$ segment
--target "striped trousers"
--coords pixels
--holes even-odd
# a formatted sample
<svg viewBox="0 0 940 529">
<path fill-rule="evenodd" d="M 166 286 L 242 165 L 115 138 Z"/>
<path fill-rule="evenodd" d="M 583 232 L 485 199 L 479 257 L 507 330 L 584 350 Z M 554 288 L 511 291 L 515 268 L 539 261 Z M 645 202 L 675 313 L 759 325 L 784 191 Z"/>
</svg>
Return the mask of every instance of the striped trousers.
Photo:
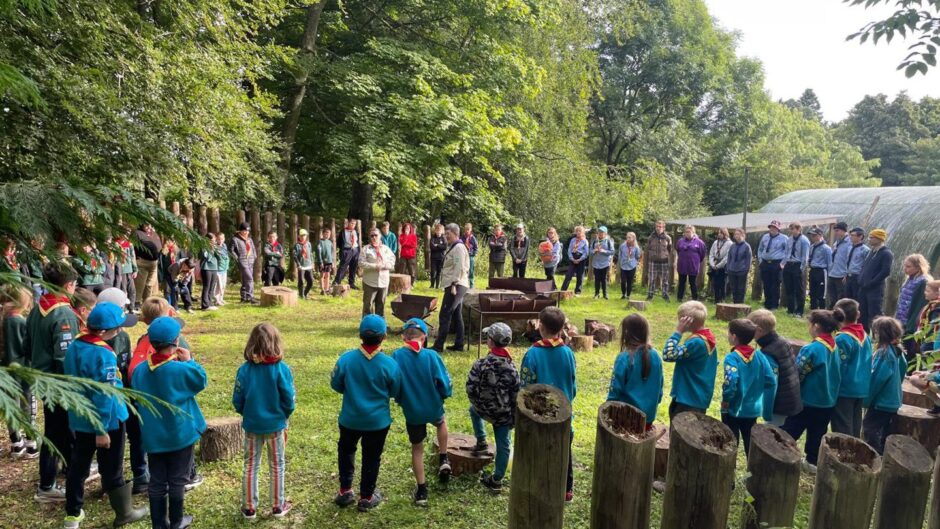
<svg viewBox="0 0 940 529">
<path fill-rule="evenodd" d="M 263 452 L 267 446 L 270 480 L 270 490 L 271 508 L 280 507 L 285 501 L 284 479 L 285 465 L 285 454 L 287 434 L 286 429 L 272 434 L 253 434 L 245 431 L 243 446 L 244 450 L 244 468 L 242 486 L 242 509 L 257 510 L 258 502 L 258 478 Z"/>
</svg>

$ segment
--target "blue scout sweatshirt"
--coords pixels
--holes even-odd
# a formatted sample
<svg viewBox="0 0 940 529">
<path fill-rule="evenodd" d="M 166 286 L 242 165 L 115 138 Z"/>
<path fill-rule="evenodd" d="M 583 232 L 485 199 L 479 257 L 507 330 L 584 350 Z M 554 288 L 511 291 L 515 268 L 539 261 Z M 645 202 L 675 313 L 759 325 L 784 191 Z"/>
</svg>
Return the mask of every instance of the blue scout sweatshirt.
<svg viewBox="0 0 940 529">
<path fill-rule="evenodd" d="M 841 363 L 840 354 L 834 341 L 829 335 L 830 343 L 822 337 L 818 337 L 812 342 L 801 348 L 796 361 L 801 384 L 801 396 L 804 406 L 820 408 L 830 408 L 835 406 L 837 400 L 841 378 Z"/>
<path fill-rule="evenodd" d="M 123 387 L 115 353 L 98 335 L 83 335 L 69 345 L 65 356 L 64 367 L 64 374 L 108 384 L 117 388 Z M 104 429 L 99 431 L 85 418 L 71 410 L 68 411 L 70 429 L 77 432 L 105 435 L 108 431 L 117 430 L 122 422 L 128 419 L 128 411 L 124 402 L 116 396 L 109 396 L 94 390 L 84 390 L 84 396 L 91 401 Z"/>
<path fill-rule="evenodd" d="M 452 386 L 450 376 L 440 356 L 433 349 L 421 348 L 416 352 L 407 345 L 394 351 L 391 356 L 397 364 L 401 373 L 401 391 L 396 400 L 402 408 L 407 424 L 420 425 L 437 422 L 444 417 L 444 400 L 452 396 Z"/>
<path fill-rule="evenodd" d="M 206 423 L 195 396 L 207 387 L 207 376 L 202 366 L 194 360 L 184 362 L 176 360 L 175 356 L 161 361 L 153 355 L 147 361 L 137 365 L 132 374 L 133 387 L 138 391 L 149 394 L 181 409 L 174 414 L 156 404 L 159 417 L 143 407 L 138 407 L 141 419 L 141 437 L 144 450 L 148 453 L 163 453 L 177 451 L 194 444 L 206 429 Z"/>
<path fill-rule="evenodd" d="M 576 362 L 572 350 L 559 339 L 539 340 L 526 352 L 521 364 L 520 374 L 523 387 L 534 384 L 546 384 L 557 388 L 563 392 L 572 405 L 577 393 L 576 376 Z"/>
<path fill-rule="evenodd" d="M 623 351 L 616 357 L 607 400 L 623 402 L 636 407 L 645 413 L 647 424 L 652 424 L 656 417 L 658 404 L 662 401 L 664 381 L 662 360 L 658 352 L 651 347 L 649 351 L 650 365 L 650 372 L 645 381 L 642 377 L 642 351 Z"/>
<path fill-rule="evenodd" d="M 294 383 L 291 368 L 281 360 L 271 363 L 245 362 L 237 371 L 232 400 L 235 410 L 243 417 L 242 426 L 246 432 L 254 434 L 267 434 L 279 432 L 287 427 L 287 422 L 295 408 L 296 400 Z"/>
<path fill-rule="evenodd" d="M 371 354 L 360 348 L 344 352 L 337 361 L 331 377 L 331 386 L 333 390 L 343 395 L 339 424 L 345 428 L 363 431 L 373 431 L 382 430 L 389 427 L 391 423 L 389 399 L 399 397 L 402 381 L 401 373 L 396 362 L 378 349 Z"/>
<path fill-rule="evenodd" d="M 682 342 L 682 334 L 674 332 L 666 342 L 663 353 L 663 361 L 677 363 L 674 370 L 671 397 L 679 403 L 698 409 L 708 409 L 713 395 L 718 363 L 714 337 L 709 329 L 701 329 Z"/>
<path fill-rule="evenodd" d="M 868 396 L 871 376 L 872 362 L 872 347 L 871 340 L 860 324 L 843 325 L 842 330 L 836 334 L 835 338 L 840 357 L 841 371 L 841 381 L 838 396 L 842 398 L 864 398 Z"/>
<path fill-rule="evenodd" d="M 902 403 L 902 382 L 907 369 L 907 363 L 903 354 L 896 347 L 880 348 L 874 355 L 869 392 L 865 399 L 864 404 L 866 408 L 872 408 L 885 412 L 896 413 Z"/>
<path fill-rule="evenodd" d="M 777 379 L 772 367 L 765 355 L 749 346 L 737 346 L 726 356 L 723 362 L 724 372 L 724 380 L 722 394 L 721 413 L 737 418 L 748 419 L 754 419 L 767 416 L 764 409 L 767 395 L 775 393 L 777 383 Z"/>
</svg>

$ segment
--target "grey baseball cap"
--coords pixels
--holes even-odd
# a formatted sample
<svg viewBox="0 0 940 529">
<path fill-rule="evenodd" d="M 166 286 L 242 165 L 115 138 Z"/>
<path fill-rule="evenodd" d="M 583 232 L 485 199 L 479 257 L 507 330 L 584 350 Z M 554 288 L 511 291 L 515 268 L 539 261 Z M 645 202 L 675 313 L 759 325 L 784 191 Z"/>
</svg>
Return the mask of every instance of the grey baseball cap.
<svg viewBox="0 0 940 529">
<path fill-rule="evenodd" d="M 512 341 L 512 331 L 509 326 L 501 322 L 497 322 L 483 329 L 483 333 L 488 339 L 492 339 L 495 344 L 499 346 L 504 346 L 509 345 Z"/>
</svg>

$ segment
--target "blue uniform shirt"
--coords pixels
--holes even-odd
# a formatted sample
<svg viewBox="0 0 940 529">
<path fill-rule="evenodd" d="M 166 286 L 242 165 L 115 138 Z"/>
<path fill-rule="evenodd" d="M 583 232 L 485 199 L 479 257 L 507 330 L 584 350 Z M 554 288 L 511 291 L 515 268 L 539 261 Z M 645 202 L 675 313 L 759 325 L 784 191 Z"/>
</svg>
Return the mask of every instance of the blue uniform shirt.
<svg viewBox="0 0 940 529">
<path fill-rule="evenodd" d="M 841 378 L 841 364 L 839 352 L 836 345 L 831 346 L 821 338 L 816 338 L 814 341 L 801 348 L 796 360 L 801 386 L 801 396 L 804 406 L 819 408 L 831 408 L 835 406 L 838 396 Z"/>
<path fill-rule="evenodd" d="M 768 261 L 777 261 L 784 260 L 787 256 L 788 245 L 787 242 L 788 237 L 782 234 L 777 235 L 772 237 L 769 233 L 763 235 L 758 246 L 758 258 L 759 262 Z"/>
<path fill-rule="evenodd" d="M 840 279 L 845 277 L 848 270 L 848 257 L 852 245 L 849 236 L 845 235 L 841 240 L 835 241 L 835 245 L 833 249 L 833 262 L 829 272 L 829 277 Z"/>
<path fill-rule="evenodd" d="M 881 348 L 875 353 L 872 368 L 870 390 L 864 402 L 864 407 L 895 414 L 902 404 L 902 382 L 907 369 L 907 365 L 904 355 L 894 346 L 887 348 Z"/>
<path fill-rule="evenodd" d="M 649 348 L 650 369 L 648 377 L 644 380 L 641 375 L 643 370 L 641 352 L 623 351 L 616 357 L 607 400 L 627 403 L 645 412 L 647 424 L 652 424 L 656 417 L 658 404 L 662 401 L 664 381 L 662 359 L 655 349 Z"/>
<path fill-rule="evenodd" d="M 787 236 L 786 256 L 786 263 L 800 263 L 801 270 L 805 268 L 808 260 L 810 249 L 810 241 L 802 234 L 797 237 Z"/>
<path fill-rule="evenodd" d="M 869 393 L 869 387 L 871 375 L 872 357 L 872 345 L 870 337 L 866 334 L 860 325 L 856 324 L 855 334 L 844 327 L 843 331 L 837 333 L 835 338 L 840 357 L 841 373 L 841 380 L 839 392 L 839 397 L 848 398 L 865 398 Z M 862 339 L 858 338 L 858 334 L 863 335 Z"/>
<path fill-rule="evenodd" d="M 602 269 L 610 266 L 615 249 L 613 241 L 608 237 L 602 240 L 600 239 L 595 239 L 592 246 L 591 252 L 593 256 L 592 264 L 592 268 L 597 269 Z M 594 249 L 599 249 L 598 253 L 594 253 Z"/>
<path fill-rule="evenodd" d="M 860 274 L 862 267 L 871 249 L 866 244 L 860 244 L 849 249 L 849 254 L 851 257 L 848 262 L 848 274 L 852 275 L 856 275 Z"/>
<path fill-rule="evenodd" d="M 279 432 L 287 427 L 287 422 L 295 408 L 295 388 L 292 373 L 288 365 L 282 361 L 272 363 L 263 363 L 245 362 L 237 371 L 232 400 L 235 410 L 243 417 L 242 426 L 246 432 L 259 435 Z"/>
<path fill-rule="evenodd" d="M 675 332 L 666 342 L 663 353 L 663 360 L 677 363 L 674 370 L 671 397 L 679 403 L 698 409 L 708 409 L 713 395 L 718 362 L 716 350 L 713 344 L 708 343 L 701 335 L 694 334 L 682 343 L 682 334 Z"/>
<path fill-rule="evenodd" d="M 401 373 L 401 390 L 396 400 L 402 408 L 407 424 L 420 425 L 437 422 L 444 417 L 444 400 L 452 395 L 452 386 L 449 374 L 440 356 L 432 349 L 422 348 L 417 352 L 406 346 L 395 350 L 391 356 L 398 366 Z"/>
<path fill-rule="evenodd" d="M 333 390 L 343 395 L 339 424 L 345 428 L 363 431 L 373 431 L 382 430 L 390 426 L 391 420 L 389 400 L 399 396 L 401 388 L 401 373 L 396 362 L 390 357 L 377 350 L 370 354 L 361 348 L 344 352 L 337 361 L 331 377 L 331 386 Z"/>
<path fill-rule="evenodd" d="M 115 352 L 99 337 L 91 335 L 84 335 L 70 344 L 66 352 L 64 363 L 64 374 L 108 384 L 120 389 L 123 386 Z M 99 418 L 104 431 L 97 429 L 88 420 L 71 410 L 68 411 L 70 429 L 74 431 L 99 435 L 105 435 L 108 431 L 119 430 L 120 424 L 128 419 L 128 411 L 124 402 L 116 396 L 109 396 L 94 390 L 84 390 L 85 397 L 90 400 Z"/>
<path fill-rule="evenodd" d="M 621 270 L 627 271 L 636 269 L 643 252 L 636 243 L 631 247 L 625 242 L 619 246 L 618 260 Z"/>
<path fill-rule="evenodd" d="M 558 340 L 558 345 L 553 346 L 545 345 L 533 345 L 526 353 L 521 364 L 520 374 L 523 387 L 534 384 L 546 384 L 557 388 L 564 393 L 572 405 L 577 393 L 576 376 L 576 363 L 574 355 L 570 348 Z"/>
<path fill-rule="evenodd" d="M 823 241 L 810 247 L 810 253 L 809 264 L 810 268 L 816 268 L 829 269 L 832 265 L 833 255 L 831 247 Z"/>
<path fill-rule="evenodd" d="M 737 418 L 754 419 L 765 416 L 765 403 L 765 396 L 771 392 L 775 393 L 777 382 L 777 377 L 766 356 L 758 350 L 752 350 L 748 353 L 747 349 L 737 347 L 725 356 L 723 363 L 724 369 L 724 381 L 722 391 L 722 399 L 721 412 Z"/>
<path fill-rule="evenodd" d="M 177 451 L 192 445 L 198 440 L 206 429 L 206 422 L 194 397 L 207 386 L 207 377 L 203 368 L 193 360 L 183 362 L 175 360 L 170 360 L 162 363 L 151 365 L 151 361 L 140 363 L 132 374 L 133 387 L 138 391 L 150 394 L 180 409 L 176 414 L 157 406 L 158 416 L 141 407 L 137 407 L 141 418 L 141 437 L 144 450 L 148 453 L 161 453 Z"/>
<path fill-rule="evenodd" d="M 573 263 L 576 258 L 573 254 L 578 253 L 579 255 L 577 258 L 584 262 L 589 256 L 589 245 L 586 239 L 579 240 L 576 236 L 569 241 L 567 253 L 568 258 Z"/>
</svg>

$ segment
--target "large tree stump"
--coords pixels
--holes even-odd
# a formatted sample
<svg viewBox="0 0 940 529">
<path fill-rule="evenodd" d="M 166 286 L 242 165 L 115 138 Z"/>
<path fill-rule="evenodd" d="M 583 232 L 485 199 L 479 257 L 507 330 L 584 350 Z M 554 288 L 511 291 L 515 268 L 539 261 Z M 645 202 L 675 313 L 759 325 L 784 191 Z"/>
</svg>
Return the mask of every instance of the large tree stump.
<svg viewBox="0 0 940 529">
<path fill-rule="evenodd" d="M 670 436 L 670 452 L 663 503 L 661 529 L 726 529 L 727 525 L 734 477 L 737 448 L 735 438 L 729 428 L 718 420 L 696 412 L 686 412 L 678 414 L 671 423 Z"/>
<path fill-rule="evenodd" d="M 495 445 L 489 442 L 487 452 L 476 454 L 472 451 L 476 444 L 476 438 L 471 435 L 450 432 L 448 436 L 448 444 L 446 451 L 452 467 L 452 476 L 458 476 L 464 474 L 477 474 L 493 461 L 495 456 Z M 435 455 L 441 452 L 435 435 L 433 442 Z"/>
<path fill-rule="evenodd" d="M 594 475 L 591 500 L 591 529 L 649 529 L 655 447 L 658 436 L 654 430 L 646 431 L 646 414 L 632 406 L 624 403 L 611 401 L 601 405 L 598 412 L 595 451 Z"/>
<path fill-rule="evenodd" d="M 350 288 L 348 284 L 337 284 L 332 286 L 331 291 L 331 295 L 335 297 L 347 297 L 349 293 Z"/>
<path fill-rule="evenodd" d="M 882 465 L 881 458 L 871 447 L 859 439 L 838 433 L 829 433 L 824 437 L 820 448 L 815 485 L 808 525 L 808 529 L 850 529 L 869 528 L 871 521 L 873 508 L 877 494 L 878 480 Z"/>
<path fill-rule="evenodd" d="M 220 417 L 206 420 L 207 428 L 201 437 L 199 455 L 202 462 L 210 462 L 230 459 L 240 455 L 243 448 L 243 433 L 241 417 Z"/>
<path fill-rule="evenodd" d="M 654 467 L 654 479 L 661 481 L 665 481 L 667 475 L 669 455 L 670 433 L 669 427 L 663 424 L 654 424 L 653 426 L 658 438 L 655 448 Z"/>
<path fill-rule="evenodd" d="M 280 286 L 271 286 L 261 288 L 260 306 L 264 307 L 293 307 L 298 305 L 298 292 L 291 288 Z"/>
<path fill-rule="evenodd" d="M 578 335 L 570 337 L 572 350 L 578 352 L 588 352 L 593 351 L 594 337 L 589 335 Z"/>
<path fill-rule="evenodd" d="M 902 383 L 902 390 L 903 404 L 909 405 L 915 407 L 927 409 L 932 409 L 934 404 L 930 397 L 925 394 L 911 383 L 909 378 L 905 377 Z"/>
<path fill-rule="evenodd" d="M 584 334 L 593 336 L 596 342 L 602 346 L 608 343 L 616 340 L 617 332 L 615 327 L 593 319 L 585 319 L 585 330 Z"/>
<path fill-rule="evenodd" d="M 743 304 L 719 303 L 716 306 L 716 318 L 723 321 L 731 321 L 735 319 L 744 318 L 750 313 L 752 309 L 749 305 Z"/>
<path fill-rule="evenodd" d="M 907 435 L 920 442 L 929 453 L 933 454 L 940 445 L 940 418 L 930 415 L 925 409 L 908 405 L 902 405 L 892 424 L 891 433 Z"/>
<path fill-rule="evenodd" d="M 930 498 L 930 507 L 928 515 L 928 521 L 927 525 L 928 529 L 940 529 L 940 457 L 936 457 L 933 465 L 932 486 L 932 492 Z"/>
<path fill-rule="evenodd" d="M 766 527 L 792 527 L 799 494 L 799 485 L 801 466 L 801 454 L 797 445 L 790 435 L 779 428 L 768 424 L 758 424 L 753 427 L 748 458 L 748 478 L 746 483 L 747 489 L 754 501 L 745 504 L 742 510 L 742 516 L 745 521 L 741 525 L 746 529 L 760 529 Z"/>
<path fill-rule="evenodd" d="M 563 524 L 568 462 L 570 455 L 569 445 L 571 437 L 571 404 L 563 393 L 555 387 L 539 384 L 523 388 L 517 395 L 517 405 L 512 482 L 510 492 L 509 529 L 561 529 Z"/>
<path fill-rule="evenodd" d="M 410 292 L 412 285 L 410 276 L 406 274 L 401 274 L 391 273 L 389 276 L 389 282 L 388 293 L 391 295 Z"/>
<path fill-rule="evenodd" d="M 884 452 L 880 484 L 880 493 L 875 510 L 874 529 L 922 529 L 925 518 L 933 461 L 925 449 L 915 440 L 907 436 L 892 435 L 888 437 Z"/>
<path fill-rule="evenodd" d="M 628 300 L 628 307 L 634 310 L 639 311 L 645 311 L 648 309 L 650 302 L 645 300 Z"/>
</svg>

